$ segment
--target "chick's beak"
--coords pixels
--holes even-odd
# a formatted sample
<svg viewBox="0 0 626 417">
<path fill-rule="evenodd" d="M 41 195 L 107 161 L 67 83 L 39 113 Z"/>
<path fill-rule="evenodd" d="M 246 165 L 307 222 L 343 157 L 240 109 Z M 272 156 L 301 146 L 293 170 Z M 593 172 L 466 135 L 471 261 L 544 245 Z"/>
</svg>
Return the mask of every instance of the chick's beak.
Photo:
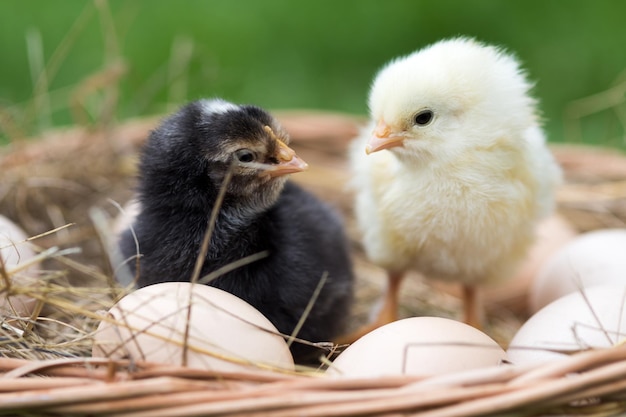
<svg viewBox="0 0 626 417">
<path fill-rule="evenodd" d="M 402 146 L 405 138 L 403 134 L 394 132 L 391 127 L 381 120 L 378 123 L 374 130 L 365 150 L 368 155 L 375 152 L 385 149 Z"/>
<path fill-rule="evenodd" d="M 263 174 L 269 175 L 271 177 L 275 177 L 303 171 L 307 169 L 308 165 L 306 162 L 296 155 L 295 151 L 287 146 L 284 142 L 278 140 L 279 148 L 277 156 L 278 164 L 270 166 Z"/>
</svg>

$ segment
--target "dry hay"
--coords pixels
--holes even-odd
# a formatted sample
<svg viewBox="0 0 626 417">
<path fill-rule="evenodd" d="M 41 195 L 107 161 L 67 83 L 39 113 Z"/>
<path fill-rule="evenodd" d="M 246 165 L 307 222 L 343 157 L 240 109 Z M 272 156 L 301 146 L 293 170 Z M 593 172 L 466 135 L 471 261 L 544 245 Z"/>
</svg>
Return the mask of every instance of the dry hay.
<svg viewBox="0 0 626 417">
<path fill-rule="evenodd" d="M 116 285 L 108 241 L 111 220 L 132 194 L 137 151 L 157 119 L 145 119 L 95 131 L 79 128 L 50 132 L 34 141 L 16 141 L 0 150 L 0 212 L 22 226 L 36 246 L 46 251 L 41 287 L 28 290 L 41 301 L 42 318 L 33 317 L 2 327 L 0 355 L 0 414 L 26 410 L 67 415 L 121 414 L 134 416 L 227 414 L 232 415 L 343 415 L 416 413 L 421 416 L 463 416 L 510 410 L 525 415 L 539 415 L 545 410 L 576 413 L 583 410 L 594 415 L 609 415 L 625 408 L 626 349 L 620 347 L 576 355 L 572 360 L 546 367 L 508 368 L 433 378 L 402 377 L 340 381 L 315 378 L 308 374 L 288 375 L 262 371 L 239 374 L 221 374 L 153 364 L 111 362 L 90 358 L 91 333 L 101 317 L 98 312 L 109 307 L 126 290 Z M 345 185 L 348 178 L 345 157 L 346 145 L 359 130 L 362 119 L 344 115 L 292 111 L 275 113 L 292 136 L 294 149 L 309 163 L 311 169 L 292 178 L 336 207 L 344 216 L 351 237 L 358 280 L 357 301 L 351 321 L 355 327 L 366 320 L 384 284 L 384 273 L 364 260 L 352 217 L 352 198 Z M 607 227 L 622 227 L 626 219 L 626 158 L 615 151 L 571 145 L 552 147 L 565 172 L 567 181 L 558 194 L 559 212 L 581 232 Z M 403 291 L 401 316 L 430 315 L 456 318 L 461 308 L 454 294 L 415 277 L 407 280 Z M 505 343 L 527 316 L 524 303 L 511 304 L 496 298 L 487 304 L 492 313 L 488 333 Z M 582 378 L 572 379 L 566 375 L 583 370 Z M 37 374 L 47 378 L 26 378 Z"/>
</svg>

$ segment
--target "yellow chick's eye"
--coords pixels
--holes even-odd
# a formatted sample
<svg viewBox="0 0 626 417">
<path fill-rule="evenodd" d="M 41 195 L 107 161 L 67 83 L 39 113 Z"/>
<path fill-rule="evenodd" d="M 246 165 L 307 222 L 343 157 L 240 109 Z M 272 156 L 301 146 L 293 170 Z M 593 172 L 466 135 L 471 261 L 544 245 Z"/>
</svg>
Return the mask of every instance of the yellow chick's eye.
<svg viewBox="0 0 626 417">
<path fill-rule="evenodd" d="M 434 114 L 432 110 L 427 109 L 419 112 L 414 116 L 414 121 L 415 125 L 420 126 L 425 126 L 429 124 L 430 124 L 434 117 Z"/>
</svg>

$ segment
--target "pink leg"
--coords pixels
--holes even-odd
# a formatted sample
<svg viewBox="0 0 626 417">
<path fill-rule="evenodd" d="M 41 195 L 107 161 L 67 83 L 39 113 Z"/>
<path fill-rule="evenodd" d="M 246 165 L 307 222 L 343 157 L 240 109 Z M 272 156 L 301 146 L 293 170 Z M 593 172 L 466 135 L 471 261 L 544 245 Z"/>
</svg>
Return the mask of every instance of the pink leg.
<svg viewBox="0 0 626 417">
<path fill-rule="evenodd" d="M 388 286 L 384 298 L 384 302 L 376 320 L 374 322 L 378 327 L 392 322 L 398 319 L 399 292 L 404 274 L 402 273 L 388 273 Z"/>
<path fill-rule="evenodd" d="M 479 299 L 478 289 L 473 285 L 464 284 L 463 289 L 462 298 L 464 310 L 464 322 L 478 329 L 482 329 L 483 321 L 483 313 Z"/>
<path fill-rule="evenodd" d="M 352 343 L 361 337 L 377 328 L 394 321 L 398 319 L 398 307 L 399 291 L 404 273 L 388 273 L 388 286 L 385 293 L 382 307 L 376 319 L 372 322 L 365 325 L 353 332 L 338 338 L 336 342 L 340 344 Z"/>
</svg>

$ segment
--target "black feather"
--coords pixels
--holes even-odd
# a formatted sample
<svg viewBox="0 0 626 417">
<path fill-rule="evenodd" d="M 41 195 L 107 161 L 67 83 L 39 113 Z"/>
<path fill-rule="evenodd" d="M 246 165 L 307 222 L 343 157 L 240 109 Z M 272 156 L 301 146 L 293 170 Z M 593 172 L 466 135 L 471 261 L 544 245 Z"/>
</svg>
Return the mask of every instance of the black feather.
<svg viewBox="0 0 626 417">
<path fill-rule="evenodd" d="M 235 171 L 219 213 L 200 277 L 247 256 L 268 250 L 268 256 L 219 277 L 208 284 L 237 295 L 259 310 L 283 333 L 291 334 L 324 274 L 328 274 L 328 279 L 298 336 L 309 341 L 329 341 L 344 330 L 352 299 L 353 277 L 348 247 L 340 218 L 326 205 L 300 187 L 279 177 L 269 181 Z M 264 124 L 278 130 L 277 122 L 266 112 L 254 106 L 242 106 L 235 110 L 217 114 L 207 113 L 201 102 L 193 102 L 163 122 L 150 136 L 144 148 L 140 162 L 138 192 L 141 210 L 133 226 L 141 252 L 138 287 L 166 281 L 190 281 L 209 219 L 225 176 L 232 163 L 224 149 L 234 149 L 233 143 L 246 143 L 250 146 L 259 146 L 271 155 L 276 145 L 263 129 Z M 294 342 L 291 349 L 297 363 L 309 362 L 317 350 Z M 134 239 L 129 229 L 119 238 L 122 255 L 129 258 L 137 254 Z M 134 274 L 134 260 L 129 263 Z"/>
</svg>

